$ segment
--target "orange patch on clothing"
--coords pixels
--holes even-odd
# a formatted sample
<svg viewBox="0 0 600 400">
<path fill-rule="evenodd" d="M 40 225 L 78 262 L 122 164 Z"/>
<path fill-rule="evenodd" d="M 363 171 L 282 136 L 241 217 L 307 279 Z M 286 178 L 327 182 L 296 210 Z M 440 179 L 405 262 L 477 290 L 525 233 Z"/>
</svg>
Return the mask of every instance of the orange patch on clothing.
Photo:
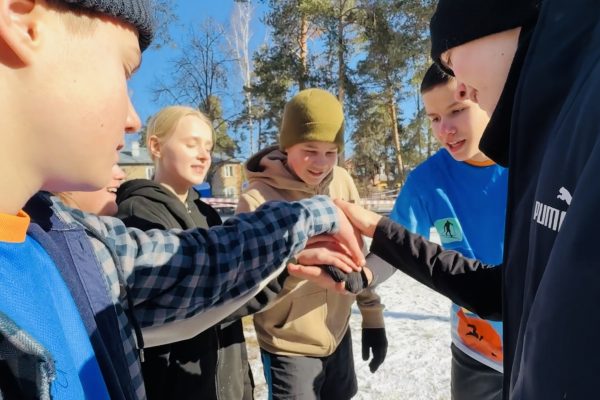
<svg viewBox="0 0 600 400">
<path fill-rule="evenodd" d="M 16 215 L 0 214 L 0 241 L 10 243 L 23 243 L 25 240 L 30 221 L 30 217 L 23 211 L 19 211 Z"/>
<path fill-rule="evenodd" d="M 477 318 L 468 317 L 461 308 L 457 314 L 459 322 L 458 325 L 458 332 L 461 339 L 465 345 L 488 358 L 499 362 L 503 362 L 503 356 L 502 341 L 500 336 L 495 330 L 492 325 L 485 321 Z"/>
</svg>

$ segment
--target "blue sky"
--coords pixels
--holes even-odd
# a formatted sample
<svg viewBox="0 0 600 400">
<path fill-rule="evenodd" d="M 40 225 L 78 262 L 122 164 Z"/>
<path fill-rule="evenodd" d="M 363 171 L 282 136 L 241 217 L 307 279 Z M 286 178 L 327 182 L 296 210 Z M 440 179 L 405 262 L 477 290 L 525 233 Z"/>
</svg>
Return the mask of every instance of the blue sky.
<svg viewBox="0 0 600 400">
<path fill-rule="evenodd" d="M 143 53 L 142 66 L 132 78 L 129 83 L 133 103 L 142 121 L 146 122 L 147 118 L 159 110 L 162 105 L 153 102 L 152 88 L 159 75 L 169 70 L 171 60 L 177 56 L 178 49 L 167 46 L 158 49 L 150 48 Z M 203 20 L 210 17 L 227 27 L 234 4 L 233 0 L 174 0 L 176 8 L 174 12 L 180 20 L 173 26 L 170 31 L 176 45 L 183 43 L 184 36 L 188 31 L 190 26 L 199 26 Z M 266 7 L 254 1 L 255 12 L 252 27 L 253 38 L 250 47 L 255 48 L 263 42 L 265 37 L 265 28 L 259 20 Z M 129 143 L 135 138 L 131 134 L 127 141 Z"/>
<path fill-rule="evenodd" d="M 179 51 L 177 47 L 164 46 L 160 49 L 150 48 L 144 52 L 142 66 L 132 78 L 129 83 L 133 103 L 143 123 L 152 115 L 166 105 L 153 101 L 153 95 L 152 90 L 156 83 L 158 77 L 170 71 L 170 61 L 177 57 Z M 199 27 L 204 20 L 209 17 L 224 25 L 227 31 L 234 4 L 233 0 L 173 0 L 175 7 L 174 11 L 179 21 L 171 27 L 170 32 L 176 46 L 181 46 L 185 41 L 185 36 L 191 27 Z M 259 1 L 252 1 L 254 8 L 254 16 L 252 26 L 251 53 L 266 40 L 266 32 L 265 27 L 260 20 L 268 8 Z M 236 108 L 233 102 L 233 94 L 222 99 L 224 108 L 224 117 L 231 116 L 231 110 Z M 414 98 L 403 102 L 402 107 L 405 118 L 414 112 Z M 126 146 L 129 146 L 132 141 L 137 139 L 138 135 L 126 135 Z M 248 156 L 246 143 L 241 143 L 241 158 Z M 348 152 L 352 152 L 352 144 L 348 144 Z M 233 88 L 229 90 L 233 92 L 237 89 Z"/>
</svg>

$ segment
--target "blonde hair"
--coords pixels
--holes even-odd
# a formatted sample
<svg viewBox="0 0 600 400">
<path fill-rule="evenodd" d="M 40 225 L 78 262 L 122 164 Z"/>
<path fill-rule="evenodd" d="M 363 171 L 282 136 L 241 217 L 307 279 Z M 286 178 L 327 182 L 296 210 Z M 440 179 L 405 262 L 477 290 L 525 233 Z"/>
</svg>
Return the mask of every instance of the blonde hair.
<svg viewBox="0 0 600 400">
<path fill-rule="evenodd" d="M 159 142 L 164 142 L 174 131 L 179 121 L 186 116 L 193 116 L 198 118 L 209 126 L 212 134 L 213 142 L 214 144 L 216 141 L 216 134 L 212 122 L 205 114 L 198 110 L 188 106 L 169 106 L 164 108 L 154 115 L 149 122 L 146 128 L 146 146 L 151 157 L 155 162 L 155 158 L 150 150 L 150 141 L 152 137 L 156 137 Z"/>
</svg>

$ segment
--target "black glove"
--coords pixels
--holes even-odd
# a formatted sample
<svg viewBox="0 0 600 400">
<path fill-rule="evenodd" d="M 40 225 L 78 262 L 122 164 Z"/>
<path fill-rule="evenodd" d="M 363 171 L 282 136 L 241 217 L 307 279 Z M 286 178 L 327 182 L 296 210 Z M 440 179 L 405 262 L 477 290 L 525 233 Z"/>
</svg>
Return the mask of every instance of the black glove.
<svg viewBox="0 0 600 400">
<path fill-rule="evenodd" d="M 321 267 L 330 275 L 335 282 L 345 282 L 347 278 L 347 273 L 344 272 L 336 267 L 332 265 L 322 265 Z"/>
<path fill-rule="evenodd" d="M 323 268 L 332 278 L 336 282 L 345 282 L 345 289 L 349 292 L 354 294 L 358 294 L 368 286 L 368 281 L 366 276 L 363 270 L 359 271 L 354 271 L 350 273 L 346 273 L 335 267 L 331 265 L 324 265 Z"/>
<path fill-rule="evenodd" d="M 373 356 L 369 365 L 370 370 L 373 374 L 384 361 L 387 353 L 388 343 L 386 335 L 385 328 L 362 328 L 362 357 L 365 362 L 369 359 L 370 350 L 372 352 Z"/>
</svg>

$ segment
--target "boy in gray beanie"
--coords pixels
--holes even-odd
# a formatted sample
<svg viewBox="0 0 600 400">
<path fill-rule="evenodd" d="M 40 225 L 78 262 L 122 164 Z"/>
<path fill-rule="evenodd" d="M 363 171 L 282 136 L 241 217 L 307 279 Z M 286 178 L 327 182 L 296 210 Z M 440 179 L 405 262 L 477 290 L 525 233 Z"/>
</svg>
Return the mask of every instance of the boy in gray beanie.
<svg viewBox="0 0 600 400">
<path fill-rule="evenodd" d="M 254 214 L 233 219 L 227 228 L 171 232 L 128 230 L 118 219 L 97 217 L 67 208 L 43 190 L 55 192 L 98 189 L 106 185 L 124 140 L 123 134 L 138 131 L 141 123 L 128 95 L 127 80 L 140 64 L 142 50 L 149 45 L 152 35 L 149 1 L 112 1 L 0 0 L 0 140 L 0 169 L 0 301 L 0 399 L 145 399 L 140 363 L 144 341 L 157 345 L 169 340 L 182 340 L 176 334 L 195 334 L 227 316 L 285 268 L 286 261 L 304 246 L 308 237 L 316 234 L 337 232 L 338 237 L 354 249 L 355 261 L 360 264 L 363 256 L 348 223 L 326 197 L 291 204 L 272 204 Z M 152 330 L 141 337 L 140 326 Z M 190 322 L 185 328 L 177 323 Z"/>
<path fill-rule="evenodd" d="M 36 236 L 36 225 L 30 222 L 36 210 L 52 216 L 51 209 L 41 206 L 24 213 L 25 203 L 41 189 L 54 191 L 92 190 L 106 185 L 123 142 L 123 132 L 136 132 L 141 123 L 129 99 L 126 80 L 140 64 L 141 52 L 151 41 L 153 29 L 148 1 L 84 1 L 78 2 L 1 0 L 0 5 L 0 107 L 4 116 L 0 126 L 2 146 L 0 157 L 3 171 L 0 211 L 0 293 L 0 398 L 135 398 L 137 382 L 133 382 L 125 361 L 119 369 L 121 353 L 113 351 L 112 344 L 124 345 L 116 325 L 103 343 L 97 336 L 104 326 L 100 316 L 88 319 L 80 298 L 64 268 L 70 261 L 66 253 L 54 252 L 53 241 L 46 235 Z M 115 368 L 107 368 L 111 357 Z M 97 320 L 97 327 L 88 324 Z M 85 268 L 78 271 L 85 276 Z M 100 280 L 100 288 L 107 283 Z"/>
</svg>

